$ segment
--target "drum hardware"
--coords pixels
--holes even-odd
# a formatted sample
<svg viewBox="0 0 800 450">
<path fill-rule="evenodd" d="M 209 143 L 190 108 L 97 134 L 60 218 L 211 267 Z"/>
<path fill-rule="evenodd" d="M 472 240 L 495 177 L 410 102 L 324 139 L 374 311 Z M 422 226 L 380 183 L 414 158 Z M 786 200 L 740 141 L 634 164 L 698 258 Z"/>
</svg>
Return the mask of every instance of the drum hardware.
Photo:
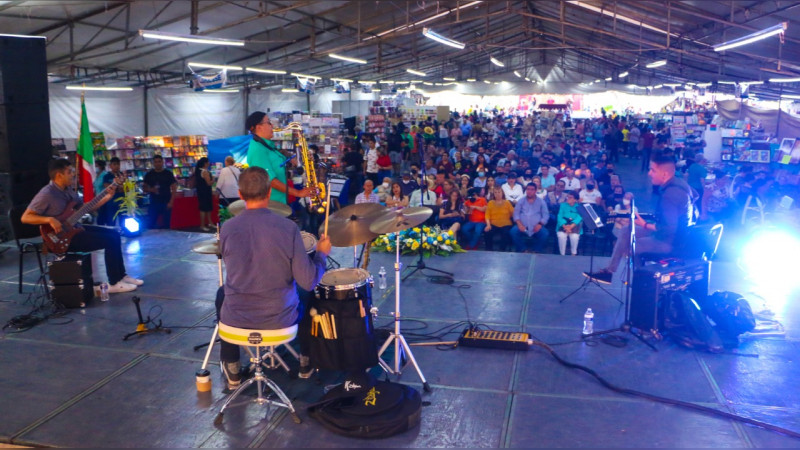
<svg viewBox="0 0 800 450">
<path fill-rule="evenodd" d="M 358 268 L 360 259 L 358 251 L 358 245 L 372 240 L 378 236 L 371 232 L 369 228 L 373 221 L 388 209 L 379 204 L 371 203 L 361 203 L 347 206 L 337 211 L 330 216 L 330 237 L 332 245 L 338 247 L 353 247 L 353 267 Z"/>
<path fill-rule="evenodd" d="M 401 357 L 403 352 L 407 357 L 408 363 L 412 364 L 422 382 L 425 391 L 430 392 L 431 388 L 416 361 L 411 350 L 400 329 L 400 288 L 401 280 L 400 273 L 402 265 L 400 261 L 400 231 L 414 227 L 422 223 L 433 214 L 433 210 L 426 207 L 411 207 L 396 211 L 390 211 L 377 218 L 370 227 L 370 231 L 378 235 L 390 233 L 395 233 L 396 245 L 396 260 L 394 265 L 395 273 L 395 295 L 394 330 L 383 344 L 378 352 L 379 363 L 383 370 L 389 374 L 400 375 L 405 365 L 401 368 Z M 392 367 L 380 357 L 389 347 L 394 342 L 394 363 Z"/>
<path fill-rule="evenodd" d="M 212 249 L 217 256 L 218 264 L 218 274 L 219 288 L 224 285 L 222 265 L 222 259 L 220 245 L 220 225 L 218 222 L 216 226 L 215 240 L 202 242 L 193 246 L 192 250 L 197 253 L 210 253 Z M 217 322 L 213 333 L 211 339 L 208 343 L 200 344 L 193 347 L 193 350 L 196 351 L 204 347 L 208 347 L 202 366 L 199 372 L 205 373 L 212 349 L 214 343 L 219 342 L 218 334 L 219 330 L 219 325 Z"/>
</svg>

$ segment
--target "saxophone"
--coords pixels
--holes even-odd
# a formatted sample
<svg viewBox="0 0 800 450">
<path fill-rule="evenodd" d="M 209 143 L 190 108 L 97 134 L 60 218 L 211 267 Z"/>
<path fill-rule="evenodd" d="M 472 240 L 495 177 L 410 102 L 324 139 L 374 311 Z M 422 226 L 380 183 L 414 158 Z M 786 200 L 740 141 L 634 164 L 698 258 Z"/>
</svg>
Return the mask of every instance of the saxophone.
<svg viewBox="0 0 800 450">
<path fill-rule="evenodd" d="M 325 184 L 318 181 L 315 168 L 313 156 L 308 148 L 307 143 L 302 133 L 302 125 L 297 122 L 291 122 L 284 128 L 277 128 L 273 131 L 279 131 L 290 130 L 294 131 L 298 141 L 296 145 L 300 147 L 300 156 L 308 182 L 308 187 L 314 192 L 309 199 L 310 205 L 316 212 L 321 214 L 325 212 L 327 205 Z"/>
</svg>

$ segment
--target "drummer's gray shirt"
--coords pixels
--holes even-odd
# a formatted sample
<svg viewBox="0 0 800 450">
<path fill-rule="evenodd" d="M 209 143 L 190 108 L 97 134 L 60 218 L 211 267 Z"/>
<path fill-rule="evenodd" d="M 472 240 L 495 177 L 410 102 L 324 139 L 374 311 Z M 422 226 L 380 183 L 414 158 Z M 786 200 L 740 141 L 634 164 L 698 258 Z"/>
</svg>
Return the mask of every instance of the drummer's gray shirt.
<svg viewBox="0 0 800 450">
<path fill-rule="evenodd" d="M 307 254 L 297 225 L 288 219 L 279 216 L 267 209 L 246 209 L 237 216 L 226 221 L 221 230 L 220 245 L 226 272 L 226 278 L 224 286 L 225 298 L 220 314 L 223 323 L 234 327 L 256 329 L 278 329 L 288 327 L 296 323 L 298 299 L 295 283 L 306 290 L 312 291 L 325 273 L 325 258 L 318 252 L 312 260 Z"/>
</svg>

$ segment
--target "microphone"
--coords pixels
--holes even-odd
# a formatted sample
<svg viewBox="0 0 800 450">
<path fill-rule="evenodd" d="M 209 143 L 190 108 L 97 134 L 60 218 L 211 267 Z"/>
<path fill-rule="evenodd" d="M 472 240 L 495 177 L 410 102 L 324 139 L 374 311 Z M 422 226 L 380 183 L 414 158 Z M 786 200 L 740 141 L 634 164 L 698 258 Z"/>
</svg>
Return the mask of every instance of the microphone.
<svg viewBox="0 0 800 450">
<path fill-rule="evenodd" d="M 283 167 L 289 162 L 297 156 L 296 153 L 288 158 L 279 165 L 279 167 Z"/>
</svg>

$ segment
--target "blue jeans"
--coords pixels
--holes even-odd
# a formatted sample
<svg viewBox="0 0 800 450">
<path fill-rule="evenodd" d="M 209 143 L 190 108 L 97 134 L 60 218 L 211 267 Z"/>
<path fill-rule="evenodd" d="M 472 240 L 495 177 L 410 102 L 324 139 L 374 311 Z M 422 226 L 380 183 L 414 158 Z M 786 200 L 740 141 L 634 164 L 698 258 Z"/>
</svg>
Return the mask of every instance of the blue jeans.
<svg viewBox="0 0 800 450">
<path fill-rule="evenodd" d="M 170 229 L 171 215 L 171 208 L 167 208 L 167 203 L 159 202 L 151 200 L 150 204 L 148 207 L 148 228 L 151 229 L 161 228 Z M 162 218 L 162 225 L 158 227 L 158 219 L 160 215 Z"/>
<path fill-rule="evenodd" d="M 516 252 L 524 252 L 530 243 L 533 243 L 533 252 L 541 253 L 546 242 L 549 236 L 549 232 L 543 225 L 539 231 L 531 236 L 528 236 L 526 232 L 521 232 L 516 225 L 512 225 L 510 232 L 511 238 L 514 244 Z"/>
<path fill-rule="evenodd" d="M 462 230 L 467 246 L 472 248 L 476 247 L 481 236 L 486 226 L 485 222 L 474 222 L 468 221 L 463 223 Z"/>
</svg>

